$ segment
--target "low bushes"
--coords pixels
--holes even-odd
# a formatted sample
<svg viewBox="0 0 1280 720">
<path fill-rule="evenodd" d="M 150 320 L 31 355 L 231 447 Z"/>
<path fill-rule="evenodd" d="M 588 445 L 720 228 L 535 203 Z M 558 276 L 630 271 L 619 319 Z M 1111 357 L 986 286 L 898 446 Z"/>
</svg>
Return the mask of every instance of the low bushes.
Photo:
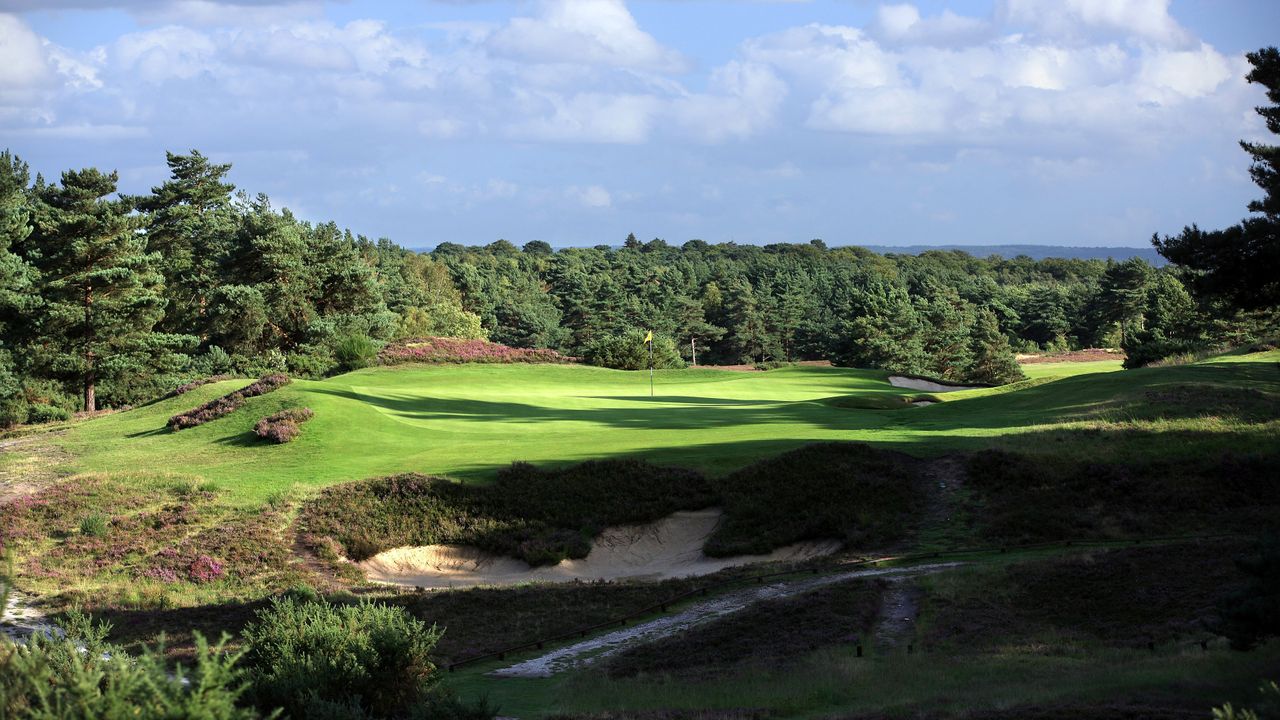
<svg viewBox="0 0 1280 720">
<path fill-rule="evenodd" d="M 464 485 L 442 478 L 410 474 L 329 487 L 302 507 L 302 527 L 318 547 L 326 537 L 336 540 L 350 559 L 361 560 L 393 547 L 454 543 L 474 545 L 491 552 L 518 557 L 534 565 L 556 563 L 565 558 L 582 558 L 588 553 L 591 539 L 606 527 L 619 524 L 647 522 L 680 510 L 713 506 L 717 497 L 710 483 L 696 471 L 659 467 L 635 460 L 593 461 L 563 469 L 543 470 L 520 462 L 500 472 L 495 484 L 484 486 Z"/>
<path fill-rule="evenodd" d="M 808 446 L 741 470 L 720 481 L 711 481 L 696 471 L 655 466 L 638 460 L 593 461 L 558 469 L 544 469 L 518 462 L 499 472 L 496 482 L 485 486 L 464 485 L 442 478 L 410 474 L 329 487 L 303 506 L 301 524 L 312 545 L 322 551 L 329 537 L 337 542 L 348 557 L 359 561 L 393 547 L 441 544 L 466 544 L 538 565 L 587 556 L 592 538 L 609 526 L 653 522 L 677 511 L 723 505 L 727 517 L 705 547 L 709 555 L 764 554 L 778 547 L 801 540 L 832 539 L 863 545 L 881 545 L 903 539 L 911 526 L 909 515 L 920 506 L 922 494 L 908 458 L 856 444 L 829 443 Z"/>
<path fill-rule="evenodd" d="M 233 375 L 219 374 L 196 379 L 178 386 L 165 395 L 164 399 L 180 396 L 192 390 L 205 385 L 223 381 L 233 379 Z"/>
<path fill-rule="evenodd" d="M 425 338 L 408 338 L 397 340 L 385 346 L 378 355 L 379 363 L 386 365 L 413 363 L 568 363 L 574 360 L 553 350 L 540 348 L 515 348 L 478 339 L 429 337 Z"/>
<path fill-rule="evenodd" d="M 193 409 L 171 417 L 168 423 L 170 428 L 175 431 L 198 426 L 232 413 L 242 405 L 246 399 L 266 394 L 292 382 L 288 376 L 278 373 L 264 376 L 246 387 L 213 400 Z"/>
<path fill-rule="evenodd" d="M 439 676 L 430 656 L 442 631 L 408 615 L 402 609 L 367 601 L 352 605 L 333 605 L 326 602 L 300 602 L 287 596 L 258 612 L 256 620 L 242 632 L 246 643 L 244 664 L 254 682 L 249 695 L 262 711 L 282 707 L 288 716 L 297 720 L 312 717 L 391 717 L 403 715 L 414 705 L 426 701 Z"/>
<path fill-rule="evenodd" d="M 722 481 L 722 499 L 726 520 L 708 540 L 705 552 L 715 557 L 766 553 L 778 547 L 804 540 L 837 539 L 858 546 L 880 546 L 904 539 L 912 528 L 911 516 L 924 502 L 924 493 L 913 471 L 913 459 L 855 443 L 817 443 L 764 460 L 732 473 Z"/>
<path fill-rule="evenodd" d="M 1016 543 L 1092 537 L 1113 538 L 1160 534 L 1185 534 L 1276 527 L 1280 508 L 1280 476 L 1275 473 L 1277 457 L 1274 453 L 1250 455 L 1226 454 L 1194 460 L 1157 459 L 1126 463 L 1107 463 L 989 450 L 972 454 L 967 460 L 968 515 L 976 519 L 976 534 L 988 539 Z"/>
<path fill-rule="evenodd" d="M 257 436 L 279 444 L 290 442 L 298 436 L 301 431 L 299 425 L 311 419 L 314 415 L 312 410 L 306 407 L 287 409 L 262 418 L 256 423 L 254 431 Z"/>
</svg>

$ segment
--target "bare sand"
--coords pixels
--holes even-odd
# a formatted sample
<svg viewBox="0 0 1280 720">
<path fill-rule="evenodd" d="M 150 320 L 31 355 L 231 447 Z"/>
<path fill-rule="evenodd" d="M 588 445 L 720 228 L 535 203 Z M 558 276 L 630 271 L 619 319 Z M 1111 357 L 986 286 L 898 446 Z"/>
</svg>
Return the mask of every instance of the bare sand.
<svg viewBox="0 0 1280 720">
<path fill-rule="evenodd" d="M 580 560 L 566 560 L 554 566 L 535 568 L 517 559 L 490 554 L 469 546 L 447 545 L 396 548 L 379 554 L 358 564 L 372 581 L 425 588 L 458 588 L 487 585 L 507 585 L 534 582 L 562 582 L 627 579 L 656 580 L 710 574 L 728 567 L 757 563 L 802 560 L 835 552 L 840 547 L 837 541 L 796 543 L 763 555 L 711 558 L 702 553 L 705 542 L 719 524 L 722 514 L 718 509 L 678 512 L 656 523 L 610 528 L 595 539 L 587 557 Z"/>
<path fill-rule="evenodd" d="M 948 385 L 920 379 L 900 376 L 890 376 L 888 379 L 891 385 L 895 387 L 912 389 L 926 392 L 941 393 L 966 390 L 978 389 L 974 386 Z"/>
</svg>

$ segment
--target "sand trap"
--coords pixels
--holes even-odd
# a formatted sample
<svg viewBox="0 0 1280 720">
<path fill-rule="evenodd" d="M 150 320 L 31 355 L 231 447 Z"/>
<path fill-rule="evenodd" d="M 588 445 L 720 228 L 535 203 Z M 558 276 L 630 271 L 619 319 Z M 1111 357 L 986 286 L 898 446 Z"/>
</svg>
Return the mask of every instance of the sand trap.
<svg viewBox="0 0 1280 720">
<path fill-rule="evenodd" d="M 720 521 L 721 513 L 717 508 L 699 511 L 678 512 L 654 524 L 610 528 L 594 540 L 588 557 L 580 560 L 566 560 L 555 566 L 534 568 L 517 559 L 493 555 L 468 546 L 444 545 L 396 548 L 379 554 L 359 564 L 372 581 L 426 588 L 457 588 L 484 585 L 505 585 L 532 582 L 559 582 L 628 579 L 655 580 L 709 574 L 728 567 L 765 562 L 802 560 L 835 552 L 840 547 L 837 541 L 796 543 L 765 555 L 709 558 L 701 550 Z"/>
<path fill-rule="evenodd" d="M 921 379 L 898 376 L 889 376 L 888 381 L 895 387 L 912 389 L 921 391 L 939 393 L 968 390 L 979 388 L 972 386 L 948 385 Z"/>
</svg>

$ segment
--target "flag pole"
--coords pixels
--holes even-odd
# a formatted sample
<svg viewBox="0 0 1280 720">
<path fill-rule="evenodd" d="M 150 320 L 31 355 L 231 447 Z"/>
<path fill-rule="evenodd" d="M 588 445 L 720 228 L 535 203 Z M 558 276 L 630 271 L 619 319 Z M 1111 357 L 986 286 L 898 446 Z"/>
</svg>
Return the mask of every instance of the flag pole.
<svg viewBox="0 0 1280 720">
<path fill-rule="evenodd" d="M 649 347 L 650 363 L 649 361 L 651 399 L 654 395 L 654 371 L 653 348 L 653 343 L 651 331 L 650 332 L 650 338 L 648 343 Z"/>
</svg>

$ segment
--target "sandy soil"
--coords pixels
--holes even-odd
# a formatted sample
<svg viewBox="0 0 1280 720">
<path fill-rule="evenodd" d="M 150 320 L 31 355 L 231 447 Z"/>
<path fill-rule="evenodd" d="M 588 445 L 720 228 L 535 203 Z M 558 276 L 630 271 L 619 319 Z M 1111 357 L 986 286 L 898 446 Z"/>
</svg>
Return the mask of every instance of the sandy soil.
<svg viewBox="0 0 1280 720">
<path fill-rule="evenodd" d="M 610 528 L 596 538 L 587 557 L 580 560 L 566 560 L 555 566 L 534 568 L 517 559 L 489 554 L 473 547 L 445 545 L 397 548 L 379 554 L 359 564 L 372 581 L 428 588 L 457 588 L 484 585 L 504 585 L 531 582 L 559 582 L 626 579 L 654 580 L 710 574 L 729 567 L 754 563 L 801 560 L 834 552 L 840 547 L 836 541 L 800 543 L 781 548 L 767 555 L 711 558 L 703 554 L 702 549 L 722 518 L 718 508 L 700 511 L 678 512 L 654 524 Z"/>
<path fill-rule="evenodd" d="M 905 388 L 928 392 L 940 393 L 976 389 L 975 387 L 970 386 L 950 385 L 942 384 L 930 381 L 900 376 L 891 376 L 887 379 L 893 387 Z"/>
<path fill-rule="evenodd" d="M 785 581 L 739 590 L 692 606 L 680 612 L 575 643 L 522 662 L 490 672 L 492 676 L 521 678 L 548 677 L 592 663 L 635 645 L 654 641 L 675 634 L 745 608 L 755 602 L 797 594 L 823 586 L 861 577 L 879 577 L 902 578 L 937 572 L 956 567 L 959 563 L 941 563 L 906 568 L 860 569 L 809 579 Z M 899 608 L 899 615 L 906 612 Z"/>
</svg>

